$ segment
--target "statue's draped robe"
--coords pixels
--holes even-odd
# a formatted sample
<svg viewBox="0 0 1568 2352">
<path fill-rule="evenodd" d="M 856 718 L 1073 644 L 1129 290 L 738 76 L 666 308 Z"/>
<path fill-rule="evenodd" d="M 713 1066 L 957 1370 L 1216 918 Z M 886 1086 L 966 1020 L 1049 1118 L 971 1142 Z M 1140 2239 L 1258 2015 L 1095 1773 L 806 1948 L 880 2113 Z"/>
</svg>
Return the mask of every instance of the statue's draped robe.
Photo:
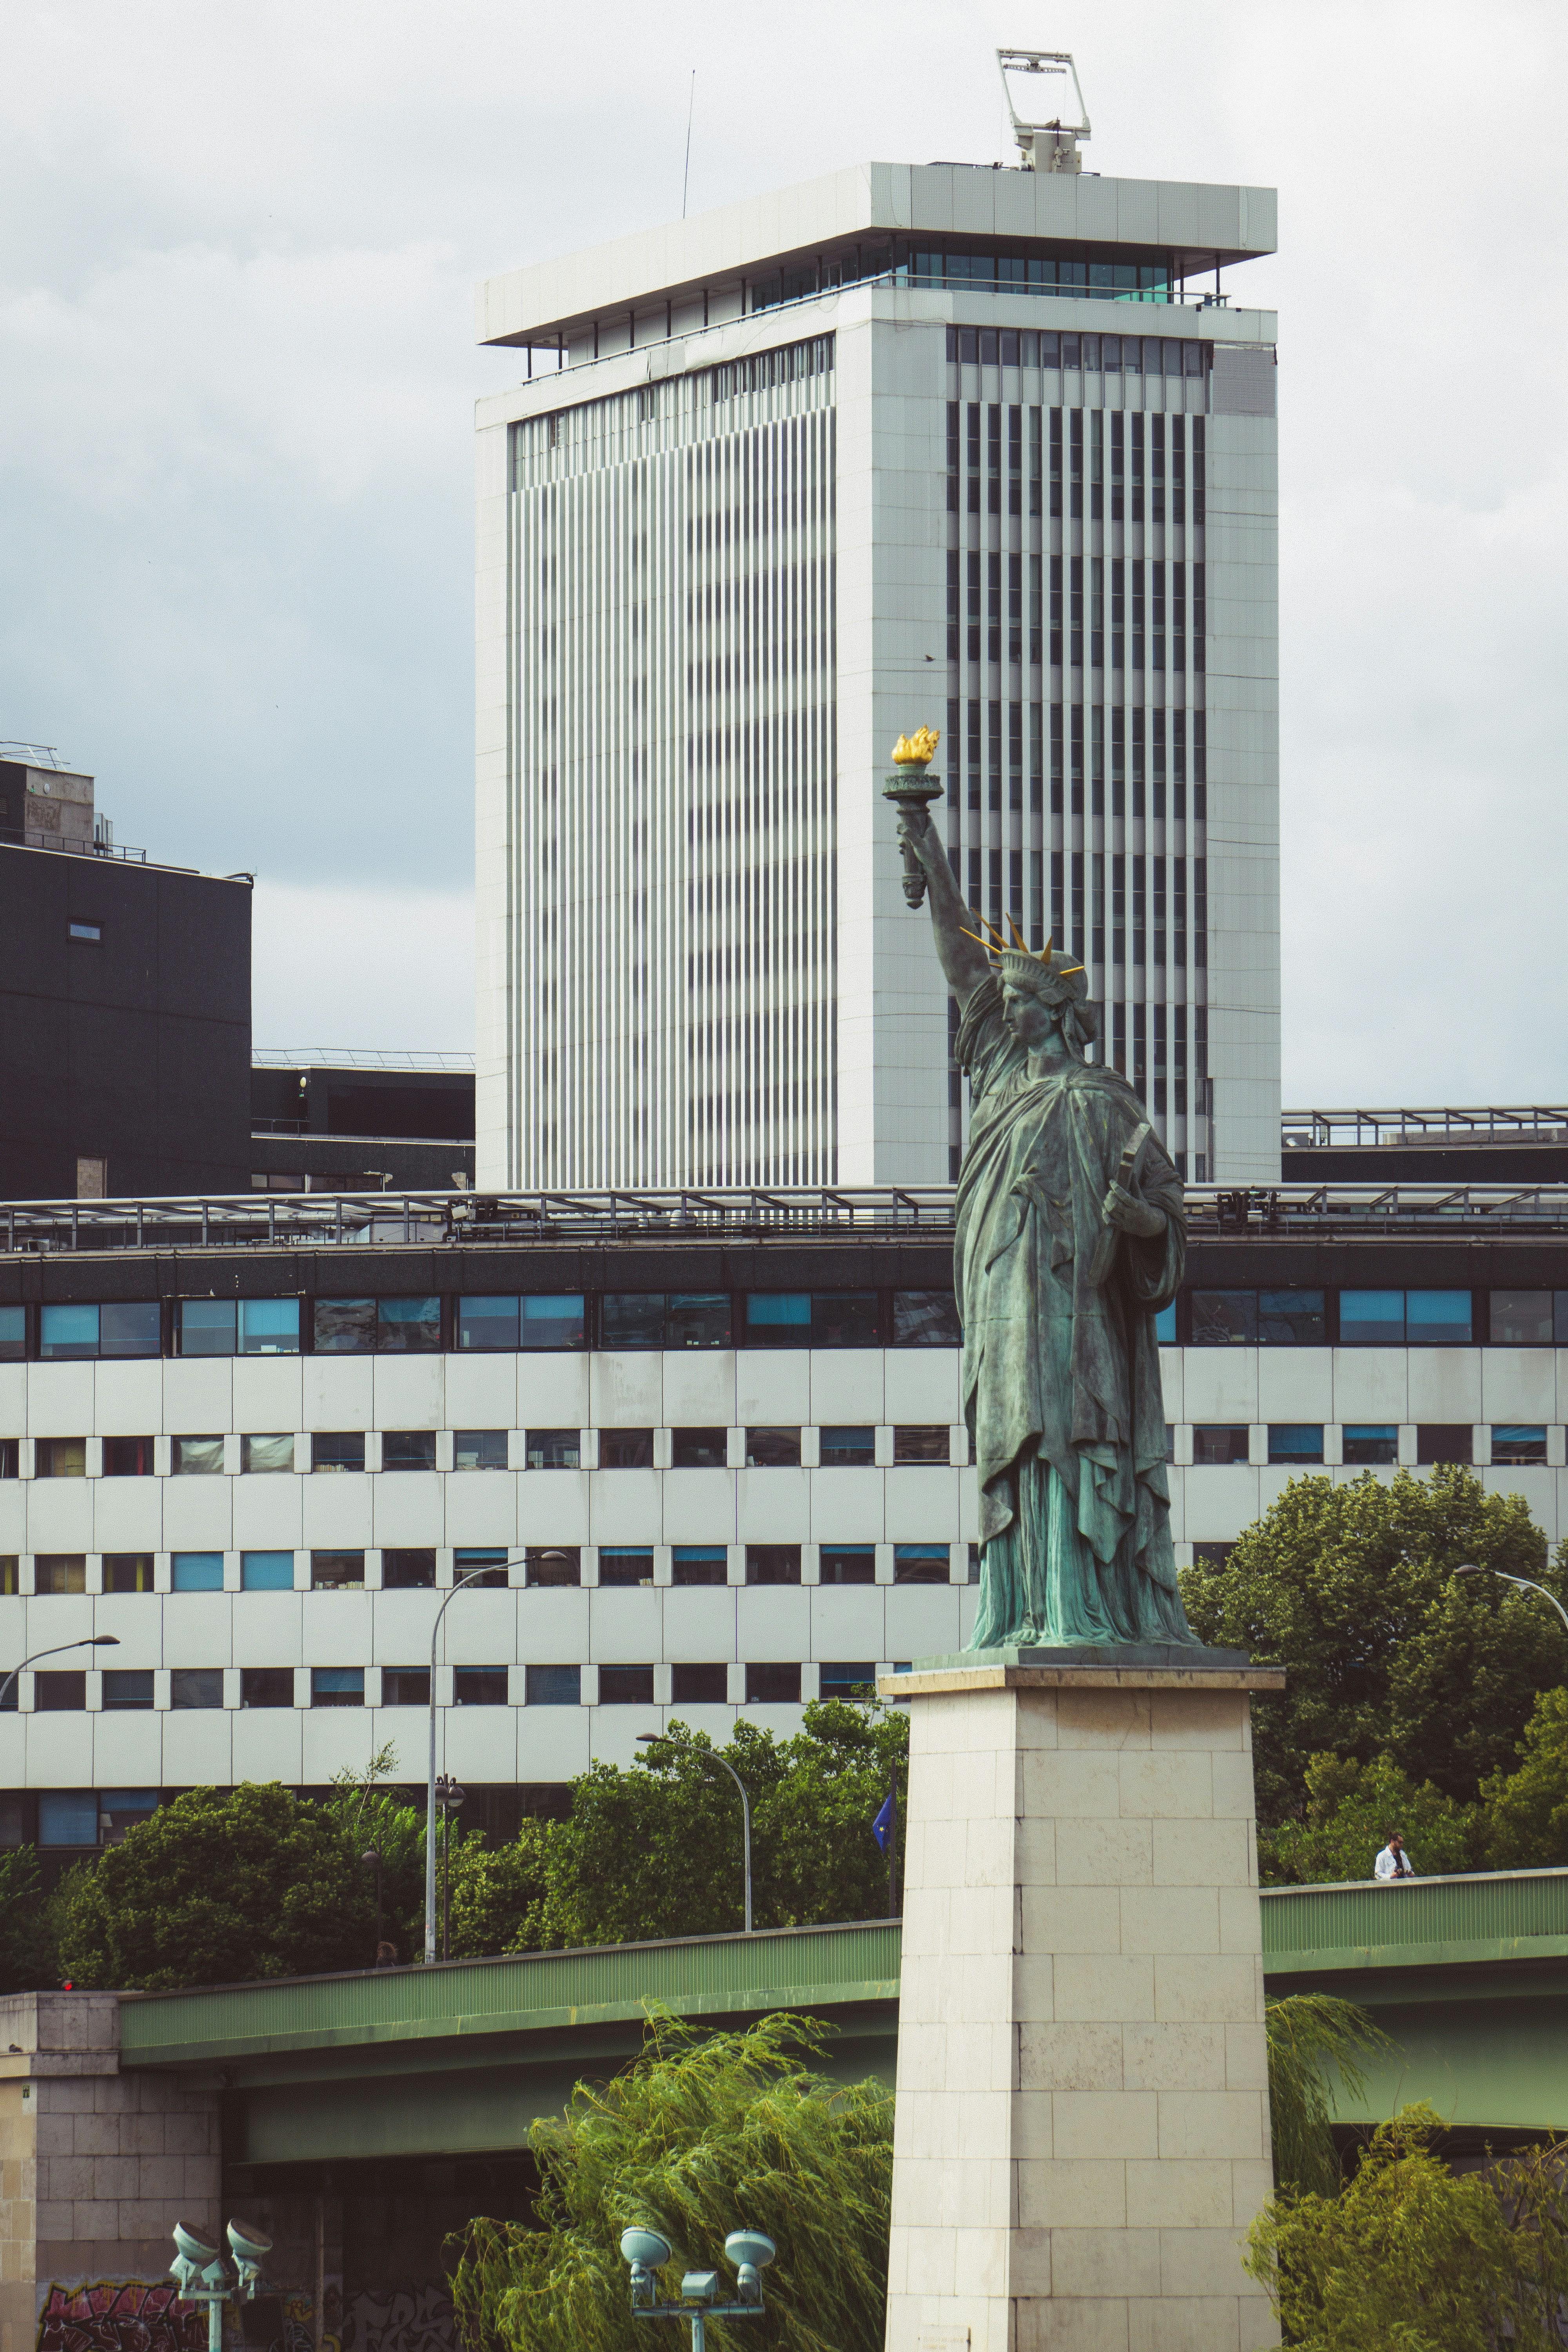
<svg viewBox="0 0 1568 2352">
<path fill-rule="evenodd" d="M 971 1139 L 958 1183 L 954 1282 L 963 1324 L 963 1396 L 978 1465 L 983 1575 L 972 1647 L 1194 1641 L 1179 1597 L 1170 1531 L 1164 1415 L 1153 1314 L 1176 1294 L 1185 1256 L 1182 1184 L 1155 1135 L 1146 1139 L 1132 1191 L 1167 1219 L 1162 1237 L 1145 1240 L 1119 1230 L 1114 1265 L 1100 1286 L 1090 1280 L 1106 1192 L 1144 1112 L 1125 1080 L 1110 1069 L 1069 1060 L 1031 1077 L 1026 1049 L 1005 1023 L 1000 986 L 989 977 L 968 1001 L 956 1051 L 972 1081 Z"/>
</svg>

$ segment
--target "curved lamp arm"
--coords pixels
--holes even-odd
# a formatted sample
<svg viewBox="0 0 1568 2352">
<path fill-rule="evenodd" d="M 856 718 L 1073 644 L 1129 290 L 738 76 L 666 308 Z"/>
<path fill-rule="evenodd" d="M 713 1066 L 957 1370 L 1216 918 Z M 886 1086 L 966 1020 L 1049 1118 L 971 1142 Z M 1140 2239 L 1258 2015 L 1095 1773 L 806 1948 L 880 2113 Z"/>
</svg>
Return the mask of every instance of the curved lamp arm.
<svg viewBox="0 0 1568 2352">
<path fill-rule="evenodd" d="M 742 1809 L 744 1876 L 744 1930 L 749 1936 L 752 1931 L 752 1894 L 751 1822 L 748 1793 L 739 1775 L 726 1759 L 711 1748 L 695 1749 L 703 1759 L 719 1765 L 729 1773 L 740 1794 Z M 637 1744 L 661 1744 L 668 1735 L 648 1733 L 638 1735 Z"/>
<path fill-rule="evenodd" d="M 31 1666 L 39 1659 L 83 1646 L 120 1646 L 120 1638 L 112 1635 L 100 1634 L 49 1647 L 23 1658 L 0 1685 L 0 1708 L 4 1707 L 5 1702 L 21 1672 Z"/>
<path fill-rule="evenodd" d="M 1537 1592 L 1548 1601 L 1568 1630 L 1568 1612 L 1558 1599 L 1546 1588 L 1534 1580 L 1519 1577 L 1497 1569 L 1476 1564 L 1466 1564 L 1453 1571 L 1457 1575 L 1489 1573 L 1521 1589 Z"/>
<path fill-rule="evenodd" d="M 437 1637 L 445 1610 L 461 1589 L 493 1571 L 498 1563 L 491 1562 L 459 1578 L 442 1600 L 433 1623 L 430 1661 L 429 1713 L 425 1924 L 425 1963 L 431 1966 L 436 1958 L 436 1830 L 437 1731 L 436 1670 Z"/>
</svg>

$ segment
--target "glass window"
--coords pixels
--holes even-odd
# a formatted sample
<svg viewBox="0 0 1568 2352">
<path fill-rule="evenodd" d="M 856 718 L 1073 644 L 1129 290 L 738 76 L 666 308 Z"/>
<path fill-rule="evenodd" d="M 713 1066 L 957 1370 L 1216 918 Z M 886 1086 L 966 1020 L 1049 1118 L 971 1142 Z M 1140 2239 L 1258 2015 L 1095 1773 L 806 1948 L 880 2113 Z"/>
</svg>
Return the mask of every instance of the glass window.
<svg viewBox="0 0 1568 2352">
<path fill-rule="evenodd" d="M 237 1302 L 238 1352 L 243 1355 L 297 1354 L 300 1349 L 300 1300 L 296 1297 L 247 1299 Z"/>
<path fill-rule="evenodd" d="M 459 1299 L 457 1313 L 458 1349 L 516 1350 L 518 1343 L 518 1302 L 515 1297 L 482 1297 Z"/>
<path fill-rule="evenodd" d="M 1176 1345 L 1176 1307 L 1173 1299 L 1155 1314 L 1155 1339 L 1160 1345 Z"/>
<path fill-rule="evenodd" d="M 805 1293 L 751 1292 L 745 1300 L 746 1342 L 749 1346 L 809 1345 L 812 1321 L 812 1295 Z"/>
<path fill-rule="evenodd" d="M 55 1711 L 84 1711 L 86 1705 L 86 1670 L 49 1670 L 36 1672 L 34 1677 L 34 1705 L 36 1712 Z"/>
<path fill-rule="evenodd" d="M 894 1584 L 946 1584 L 950 1580 L 950 1548 L 944 1544 L 899 1544 L 894 1547 Z"/>
<path fill-rule="evenodd" d="M 819 1574 L 822 1585 L 869 1585 L 875 1583 L 875 1549 L 870 1543 L 821 1547 Z"/>
<path fill-rule="evenodd" d="M 672 1466 L 676 1468 L 724 1469 L 727 1459 L 727 1431 L 721 1427 L 685 1427 L 671 1431 Z"/>
<path fill-rule="evenodd" d="M 1493 1427 L 1491 1436 L 1491 1459 L 1494 1465 L 1521 1466 L 1535 1464 L 1544 1464 L 1546 1459 L 1546 1434 L 1544 1425 L 1500 1425 Z"/>
<path fill-rule="evenodd" d="M 876 1664 L 868 1661 L 837 1662 L 824 1661 L 819 1667 L 819 1688 L 822 1698 L 847 1701 L 868 1696 L 875 1690 Z"/>
<path fill-rule="evenodd" d="M 580 1550 L 574 1547 L 527 1547 L 525 1550 L 525 1584 L 533 1588 L 577 1588 L 581 1581 Z"/>
<path fill-rule="evenodd" d="M 801 1680 L 799 1664 L 775 1662 L 747 1663 L 745 1673 L 747 1704 L 786 1703 L 799 1705 Z"/>
<path fill-rule="evenodd" d="M 100 1353 L 105 1359 L 149 1358 L 160 1355 L 162 1345 L 162 1316 L 158 1301 L 105 1303 L 100 1309 Z"/>
<path fill-rule="evenodd" d="M 458 1666 L 454 1670 L 454 1701 L 457 1706 L 506 1706 L 508 1702 L 508 1668 L 504 1665 L 475 1665 Z"/>
<path fill-rule="evenodd" d="M 668 1296 L 666 1312 L 665 1346 L 670 1349 L 698 1347 L 729 1348 L 731 1335 L 731 1311 L 729 1293 L 676 1293 Z"/>
<path fill-rule="evenodd" d="M 602 1299 L 602 1344 L 605 1349 L 655 1349 L 663 1347 L 665 1322 L 665 1295 L 607 1293 Z"/>
<path fill-rule="evenodd" d="M 1326 1342 L 1327 1331 L 1324 1292 L 1319 1288 L 1262 1289 L 1258 1294 L 1258 1328 L 1259 1343 L 1276 1345 L 1322 1345 Z"/>
<path fill-rule="evenodd" d="M 1404 1345 L 1405 1337 L 1405 1294 L 1397 1290 L 1342 1289 L 1339 1295 L 1340 1338 L 1342 1344 Z"/>
<path fill-rule="evenodd" d="M 113 1436 L 103 1439 L 103 1475 L 107 1476 L 148 1476 L 154 1474 L 153 1440 L 149 1436 Z"/>
<path fill-rule="evenodd" d="M 581 1450 L 580 1432 L 575 1429 L 529 1430 L 526 1433 L 527 1465 L 530 1470 L 560 1468 L 574 1470 L 580 1468 Z"/>
<path fill-rule="evenodd" d="M 1192 1293 L 1192 1339 L 1194 1345 L 1257 1345 L 1258 1337 L 1258 1302 L 1256 1291 L 1235 1289 L 1194 1289 Z"/>
<path fill-rule="evenodd" d="M 397 1297 L 383 1297 L 377 1301 L 377 1348 L 384 1352 L 438 1352 L 441 1334 L 440 1297 L 437 1296 Z"/>
<path fill-rule="evenodd" d="M 241 1708 L 260 1707 L 292 1707 L 294 1704 L 294 1670 L 290 1667 L 254 1667 L 241 1669 Z"/>
<path fill-rule="evenodd" d="M 1270 1464 L 1288 1465 L 1321 1463 L 1323 1459 L 1323 1425 L 1303 1424 L 1271 1424 L 1268 1428 L 1268 1459 Z"/>
<path fill-rule="evenodd" d="M 504 1429 L 503 1430 L 459 1431 L 454 1433 L 454 1466 L 457 1471 L 506 1470 L 508 1466 L 508 1433 Z"/>
<path fill-rule="evenodd" d="M 672 1559 L 672 1581 L 677 1586 L 725 1586 L 728 1580 L 728 1557 L 724 1546 L 680 1546 L 674 1548 Z"/>
<path fill-rule="evenodd" d="M 654 1671 L 651 1664 L 600 1665 L 598 1673 L 598 1699 L 601 1706 L 653 1703 Z"/>
<path fill-rule="evenodd" d="M 363 1669 L 357 1667 L 316 1667 L 310 1671 L 311 1702 L 312 1706 L 357 1706 L 363 1705 Z"/>
<path fill-rule="evenodd" d="M 364 1558 L 363 1550 L 313 1550 L 311 1554 L 311 1590 L 357 1590 L 364 1588 Z"/>
<path fill-rule="evenodd" d="M 653 1467 L 653 1433 L 651 1429 L 622 1429 L 602 1428 L 599 1433 L 599 1466 L 602 1470 L 621 1467 Z"/>
<path fill-rule="evenodd" d="M 427 1665 L 413 1667 L 384 1667 L 382 1671 L 382 1705 L 387 1706 L 413 1706 L 428 1707 L 430 1694 L 430 1671 Z"/>
<path fill-rule="evenodd" d="M 524 1296 L 520 1301 L 519 1346 L 524 1350 L 582 1349 L 585 1340 L 584 1303 L 581 1294 Z"/>
<path fill-rule="evenodd" d="M 1226 1567 L 1235 1548 L 1234 1541 L 1196 1541 L 1194 1546 L 1194 1562 L 1214 1567 Z"/>
<path fill-rule="evenodd" d="M 160 1794 L 157 1790 L 117 1790 L 98 1792 L 99 1834 L 107 1842 L 118 1843 L 129 1830 L 150 1819 L 159 1807 Z"/>
<path fill-rule="evenodd" d="M 99 1307 L 95 1305 L 45 1305 L 40 1309 L 39 1355 L 43 1360 L 66 1360 L 95 1358 L 99 1350 Z"/>
<path fill-rule="evenodd" d="M 382 1467 L 384 1472 L 403 1471 L 434 1471 L 436 1465 L 436 1439 L 434 1431 L 384 1431 L 382 1439 Z"/>
<path fill-rule="evenodd" d="M 172 1441 L 172 1467 L 174 1475 L 221 1475 L 224 1468 L 224 1439 L 220 1434 L 175 1436 Z"/>
<path fill-rule="evenodd" d="M 142 1711 L 153 1709 L 154 1702 L 153 1672 L 150 1669 L 110 1669 L 104 1671 L 102 1681 L 102 1705 L 105 1711 Z"/>
<path fill-rule="evenodd" d="M 654 1564 L 652 1549 L 634 1547 L 601 1547 L 599 1553 L 599 1582 L 602 1587 L 652 1587 Z"/>
<path fill-rule="evenodd" d="M 525 1670 L 525 1703 L 530 1706 L 578 1706 L 581 1702 L 581 1666 L 576 1664 L 529 1664 Z"/>
<path fill-rule="evenodd" d="M 829 1292 L 814 1294 L 812 1305 L 811 1344 L 816 1347 L 845 1347 L 875 1348 L 880 1344 L 880 1321 L 877 1292 Z"/>
<path fill-rule="evenodd" d="M 1548 1290 L 1492 1290 L 1489 1304 L 1489 1335 L 1492 1344 L 1517 1346 L 1551 1346 L 1554 1337 L 1553 1294 Z"/>
<path fill-rule="evenodd" d="M 181 1356 L 232 1356 L 236 1350 L 236 1303 L 233 1299 L 185 1298 L 176 1301 L 176 1343 Z"/>
<path fill-rule="evenodd" d="M 1568 1290 L 1556 1290 L 1553 1294 L 1553 1331 L 1554 1344 L 1559 1347 L 1568 1347 Z"/>
<path fill-rule="evenodd" d="M 724 1704 L 728 1699 L 728 1667 L 723 1662 L 678 1663 L 671 1666 L 672 1704 L 679 1705 Z"/>
<path fill-rule="evenodd" d="M 1471 1424 L 1418 1424 L 1417 1429 L 1417 1465 L 1423 1466 L 1447 1464 L 1473 1465 L 1473 1430 Z"/>
<path fill-rule="evenodd" d="M 479 1570 L 471 1590 L 507 1589 L 510 1582 L 507 1550 L 503 1546 L 456 1550 L 454 1554 L 454 1582 Z"/>
<path fill-rule="evenodd" d="M 893 1293 L 892 1318 L 893 1345 L 959 1346 L 962 1342 L 962 1329 L 954 1296 L 951 1291 L 923 1291 L 898 1290 Z"/>
<path fill-rule="evenodd" d="M 949 1427 L 944 1424 L 927 1425 L 900 1425 L 894 1430 L 894 1460 L 897 1465 L 932 1464 L 949 1464 L 951 1440 Z"/>
<path fill-rule="evenodd" d="M 363 1472 L 364 1468 L 364 1435 L 363 1432 L 318 1432 L 311 1434 L 311 1472 Z"/>
<path fill-rule="evenodd" d="M 26 1352 L 26 1308 L 18 1305 L 0 1306 L 0 1360 L 22 1360 Z"/>
<path fill-rule="evenodd" d="M 84 1476 L 86 1468 L 85 1457 L 86 1443 L 84 1437 L 40 1439 L 37 1441 L 35 1454 L 35 1470 L 37 1477 Z"/>
<path fill-rule="evenodd" d="M 247 1434 L 242 1438 L 242 1465 L 244 1472 L 251 1474 L 292 1473 L 294 1466 L 294 1438 L 292 1433 Z"/>
<path fill-rule="evenodd" d="M 1245 1425 L 1198 1425 L 1194 1428 L 1194 1460 L 1195 1465 L 1212 1465 L 1243 1464 L 1248 1460 L 1248 1431 Z"/>
<path fill-rule="evenodd" d="M 146 1553 L 114 1553 L 103 1557 L 103 1588 L 105 1594 L 151 1593 L 154 1590 L 153 1556 Z"/>
<path fill-rule="evenodd" d="M 749 1544 L 746 1548 L 746 1581 L 749 1586 L 781 1585 L 797 1585 L 801 1582 L 800 1549 L 797 1545 L 768 1544 Z"/>
<path fill-rule="evenodd" d="M 367 1352 L 374 1349 L 376 1335 L 376 1302 L 370 1298 L 351 1299 L 316 1299 L 312 1309 L 315 1352 Z"/>
<path fill-rule="evenodd" d="M 250 1550 L 241 1554 L 241 1586 L 244 1591 L 292 1591 L 294 1584 L 294 1554 L 288 1550 Z"/>
<path fill-rule="evenodd" d="M 84 1594 L 86 1589 L 84 1555 L 37 1555 L 35 1561 L 35 1591 L 40 1595 Z"/>
<path fill-rule="evenodd" d="M 798 1466 L 801 1459 L 799 1429 L 771 1426 L 746 1429 L 746 1463 L 748 1467 L 774 1466 Z"/>
<path fill-rule="evenodd" d="M 96 1792 L 89 1790 L 52 1790 L 41 1792 L 38 1799 L 38 1843 L 41 1847 L 90 1847 L 98 1843 L 98 1808 Z"/>
<path fill-rule="evenodd" d="M 19 1475 L 19 1441 L 15 1438 L 0 1438 L 0 1479 L 16 1479 Z"/>
<path fill-rule="evenodd" d="M 874 1428 L 869 1425 L 852 1426 L 823 1426 L 819 1437 L 819 1456 L 822 1466 L 868 1466 L 874 1464 Z"/>
<path fill-rule="evenodd" d="M 433 1548 L 400 1548 L 384 1549 L 382 1556 L 382 1581 L 384 1590 L 429 1589 L 435 1587 L 436 1554 Z"/>
<path fill-rule="evenodd" d="M 1395 1465 L 1397 1458 L 1397 1430 L 1395 1425 L 1345 1425 L 1343 1432 L 1342 1458 L 1345 1464 L 1359 1466 L 1384 1466 Z"/>
<path fill-rule="evenodd" d="M 175 1592 L 220 1591 L 224 1589 L 224 1561 L 222 1552 L 176 1552 L 172 1555 L 172 1588 Z"/>
<path fill-rule="evenodd" d="M 1406 1333 L 1409 1345 L 1470 1344 L 1472 1335 L 1472 1293 L 1468 1290 L 1411 1289 L 1405 1293 Z"/>
<path fill-rule="evenodd" d="M 171 1704 L 174 1709 L 221 1709 L 224 1704 L 223 1670 L 216 1668 L 174 1669 L 171 1675 Z"/>
</svg>

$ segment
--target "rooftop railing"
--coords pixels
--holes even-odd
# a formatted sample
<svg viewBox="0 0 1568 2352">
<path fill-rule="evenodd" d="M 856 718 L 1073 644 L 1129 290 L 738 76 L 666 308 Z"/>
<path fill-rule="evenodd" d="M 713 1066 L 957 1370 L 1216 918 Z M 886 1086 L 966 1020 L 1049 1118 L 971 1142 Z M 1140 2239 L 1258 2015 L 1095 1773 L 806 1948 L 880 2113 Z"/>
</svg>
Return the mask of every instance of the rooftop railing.
<svg viewBox="0 0 1568 2352">
<path fill-rule="evenodd" d="M 1373 1108 L 1289 1109 L 1280 1114 L 1284 1148 L 1331 1148 L 1488 1142 L 1568 1142 L 1568 1106 L 1489 1106 Z"/>
</svg>

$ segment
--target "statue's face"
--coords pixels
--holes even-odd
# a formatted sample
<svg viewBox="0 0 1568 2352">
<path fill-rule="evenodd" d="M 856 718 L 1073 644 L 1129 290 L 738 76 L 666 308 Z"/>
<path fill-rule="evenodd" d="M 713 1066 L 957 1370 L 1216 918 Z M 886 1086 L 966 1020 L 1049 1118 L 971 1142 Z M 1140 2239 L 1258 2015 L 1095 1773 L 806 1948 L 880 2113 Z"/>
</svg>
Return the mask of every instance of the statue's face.
<svg viewBox="0 0 1568 2352">
<path fill-rule="evenodd" d="M 1020 990 L 1008 982 L 1003 988 L 1004 1015 L 1010 1028 L 1026 1048 L 1034 1050 L 1044 1045 L 1059 1024 L 1059 1014 L 1031 990 Z"/>
</svg>

